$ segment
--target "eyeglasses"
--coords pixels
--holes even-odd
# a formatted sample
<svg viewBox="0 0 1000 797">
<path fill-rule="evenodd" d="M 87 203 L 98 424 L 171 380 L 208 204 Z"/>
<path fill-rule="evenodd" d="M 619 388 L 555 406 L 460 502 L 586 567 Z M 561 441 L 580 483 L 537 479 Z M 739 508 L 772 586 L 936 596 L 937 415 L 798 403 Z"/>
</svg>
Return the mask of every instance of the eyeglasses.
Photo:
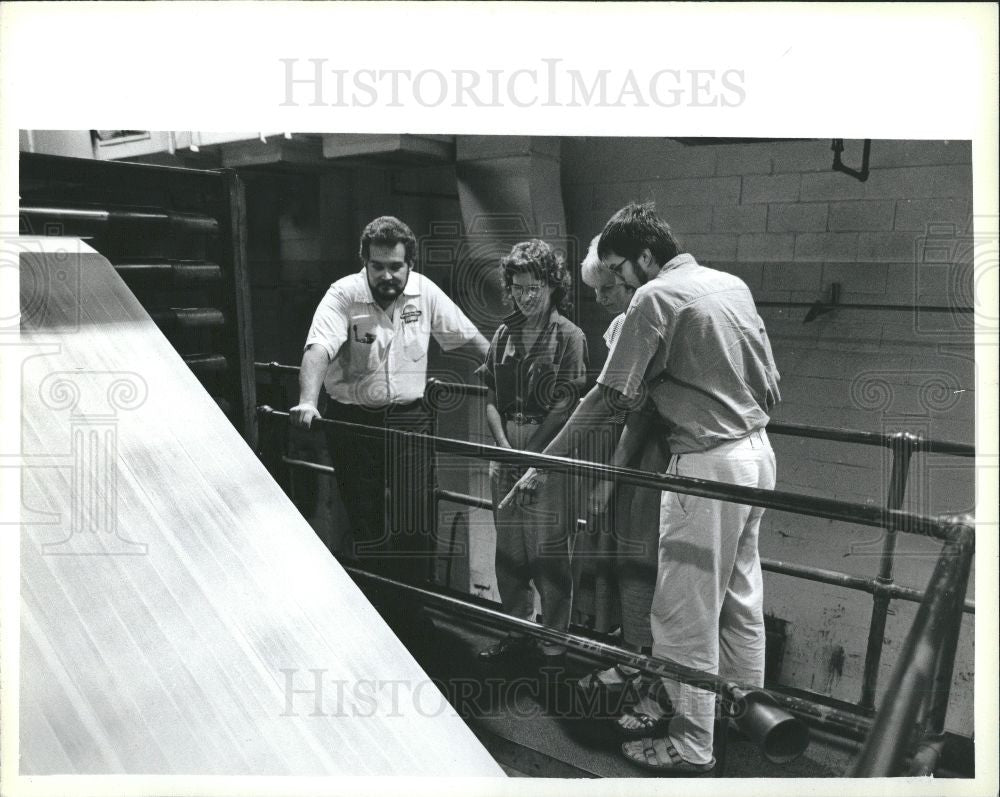
<svg viewBox="0 0 1000 797">
<path fill-rule="evenodd" d="M 615 264 L 607 266 L 608 270 L 618 277 L 622 277 L 622 270 L 625 263 L 629 262 L 628 257 Z"/>
<path fill-rule="evenodd" d="M 519 296 L 526 295 L 532 297 L 538 295 L 544 286 L 540 285 L 521 286 L 513 283 L 510 287 L 511 294 Z"/>
</svg>

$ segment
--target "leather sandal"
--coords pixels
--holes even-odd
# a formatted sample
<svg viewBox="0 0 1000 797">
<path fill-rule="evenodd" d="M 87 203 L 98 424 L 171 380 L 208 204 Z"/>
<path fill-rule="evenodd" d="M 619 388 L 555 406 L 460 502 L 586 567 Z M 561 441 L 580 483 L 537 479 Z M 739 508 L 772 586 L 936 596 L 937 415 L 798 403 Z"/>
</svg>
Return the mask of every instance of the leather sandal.
<svg viewBox="0 0 1000 797">
<path fill-rule="evenodd" d="M 621 749 L 625 758 L 642 768 L 663 775 L 701 775 L 709 773 L 714 769 L 716 762 L 714 758 L 704 764 L 697 764 L 685 760 L 676 749 L 669 738 L 645 738 L 623 743 Z"/>
<path fill-rule="evenodd" d="M 538 655 L 538 650 L 532 639 L 525 637 L 519 637 L 507 636 L 477 653 L 478 661 L 496 664 L 515 661 L 533 657 Z"/>
<path fill-rule="evenodd" d="M 654 736 L 658 733 L 666 731 L 671 718 L 670 714 L 660 717 L 654 717 L 633 707 L 624 711 L 620 717 L 614 721 L 621 737 L 630 740 L 641 739 Z M 632 728 L 624 727 L 621 723 L 622 717 L 630 717 L 639 723 L 638 727 Z"/>
<path fill-rule="evenodd" d="M 620 665 L 614 664 L 613 668 L 621 680 L 619 683 L 607 683 L 599 677 L 608 668 L 596 668 L 590 673 L 576 682 L 577 688 L 586 693 L 594 693 L 605 694 L 611 690 L 625 689 L 633 685 L 641 676 L 641 671 L 628 672 L 622 669 Z"/>
</svg>

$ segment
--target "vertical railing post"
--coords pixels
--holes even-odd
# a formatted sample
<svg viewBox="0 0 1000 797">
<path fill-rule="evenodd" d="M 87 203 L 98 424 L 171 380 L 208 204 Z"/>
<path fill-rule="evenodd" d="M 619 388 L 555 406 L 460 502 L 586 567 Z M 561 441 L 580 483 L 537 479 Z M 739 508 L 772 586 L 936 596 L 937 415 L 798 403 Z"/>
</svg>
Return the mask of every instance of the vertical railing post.
<svg viewBox="0 0 1000 797">
<path fill-rule="evenodd" d="M 257 422 L 259 433 L 257 442 L 260 459 L 275 481 L 290 498 L 290 468 L 283 462 L 282 457 L 287 447 L 288 423 L 275 423 L 271 416 L 274 411 L 272 407 L 265 405 L 261 405 L 256 408 Z"/>
<path fill-rule="evenodd" d="M 954 623 L 959 607 L 963 604 L 974 550 L 974 533 L 971 526 L 959 523 L 942 549 L 922 602 L 901 650 L 874 723 L 859 756 L 849 772 L 849 777 L 886 777 L 899 775 L 904 760 L 911 749 L 911 742 L 920 730 L 919 717 L 924 707 L 940 699 L 934 687 L 944 676 L 944 668 L 938 642 L 947 636 L 946 627 Z M 925 751 L 918 751 L 918 757 L 931 761 L 931 767 L 936 766 L 936 756 L 924 756 Z M 954 662 L 953 652 L 947 658 Z"/>
<path fill-rule="evenodd" d="M 430 583 L 436 583 L 437 570 L 436 566 L 439 553 L 439 546 L 440 542 L 438 534 L 439 522 L 438 516 L 439 504 L 437 472 L 437 446 L 436 441 L 439 430 L 438 407 L 439 380 L 431 378 L 426 385 L 424 399 L 431 416 L 431 429 L 430 433 L 433 438 L 428 452 L 429 461 L 427 462 L 429 494 L 424 498 L 430 502 L 430 509 L 427 513 L 431 526 L 428 530 L 431 536 L 430 546 L 431 554 L 428 560 L 428 569 L 427 578 Z"/>
<path fill-rule="evenodd" d="M 271 361 L 268 366 L 268 370 L 272 387 L 276 388 L 276 392 L 280 399 L 280 405 L 283 410 L 289 409 L 292 405 L 288 397 L 288 393 L 285 379 L 283 378 L 281 366 L 277 361 Z"/>
<path fill-rule="evenodd" d="M 933 776 L 944 747 L 945 725 L 964 609 L 964 603 L 974 552 L 974 518 L 967 514 L 945 517 L 943 521 L 962 528 L 958 535 L 967 542 L 955 554 L 959 559 L 960 577 L 950 598 L 952 602 L 952 612 L 939 639 L 937 655 L 931 689 L 921 723 L 923 735 L 909 774 L 916 776 Z"/>
<path fill-rule="evenodd" d="M 867 709 L 874 708 L 887 617 L 891 599 L 886 589 L 876 589 L 873 595 L 873 605 L 866 650 L 860 706 Z M 887 500 L 887 509 L 900 509 L 904 502 L 911 458 L 920 443 L 920 438 L 910 433 L 902 432 L 892 435 L 889 445 L 892 458 Z M 885 532 L 878 574 L 875 579 L 876 587 L 888 587 L 892 585 L 897 531 L 890 527 Z"/>
</svg>

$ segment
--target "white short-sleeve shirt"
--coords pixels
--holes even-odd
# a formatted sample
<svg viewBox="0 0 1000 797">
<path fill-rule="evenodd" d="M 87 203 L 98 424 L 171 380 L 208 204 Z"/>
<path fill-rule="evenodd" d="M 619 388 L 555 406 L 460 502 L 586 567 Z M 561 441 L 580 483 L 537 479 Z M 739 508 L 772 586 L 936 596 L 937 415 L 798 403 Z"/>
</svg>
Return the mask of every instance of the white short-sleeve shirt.
<svg viewBox="0 0 1000 797">
<path fill-rule="evenodd" d="M 412 402 L 422 397 L 425 387 L 429 339 L 432 334 L 444 350 L 454 349 L 474 339 L 479 333 L 475 326 L 440 288 L 421 274 L 411 271 L 402 293 L 387 310 L 382 310 L 373 296 L 364 269 L 333 283 L 317 308 L 304 347 L 315 344 L 323 347 L 331 359 L 323 383 L 331 398 L 339 402 L 375 408 Z"/>
</svg>

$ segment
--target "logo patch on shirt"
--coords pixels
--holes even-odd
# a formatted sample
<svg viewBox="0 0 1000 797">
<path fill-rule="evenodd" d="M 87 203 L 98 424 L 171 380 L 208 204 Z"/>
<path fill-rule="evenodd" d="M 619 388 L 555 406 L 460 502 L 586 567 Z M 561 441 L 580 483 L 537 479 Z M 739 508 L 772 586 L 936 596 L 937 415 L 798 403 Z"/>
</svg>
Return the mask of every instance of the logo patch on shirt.
<svg viewBox="0 0 1000 797">
<path fill-rule="evenodd" d="M 415 322 L 421 317 L 422 313 L 415 305 L 409 304 L 404 307 L 401 314 L 401 318 L 405 325 Z"/>
</svg>

